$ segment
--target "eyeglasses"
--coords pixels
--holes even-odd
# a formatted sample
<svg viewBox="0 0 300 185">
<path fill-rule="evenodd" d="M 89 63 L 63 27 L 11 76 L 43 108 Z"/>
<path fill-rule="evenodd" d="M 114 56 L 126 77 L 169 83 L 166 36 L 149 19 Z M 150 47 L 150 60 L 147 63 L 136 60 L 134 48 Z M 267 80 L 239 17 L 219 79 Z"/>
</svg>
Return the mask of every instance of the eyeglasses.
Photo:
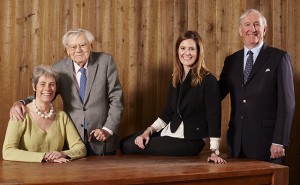
<svg viewBox="0 0 300 185">
<path fill-rule="evenodd" d="M 83 43 L 76 45 L 68 46 L 68 48 L 72 51 L 74 51 L 78 48 L 84 50 L 86 50 L 90 44 L 86 42 L 87 43 Z"/>
</svg>

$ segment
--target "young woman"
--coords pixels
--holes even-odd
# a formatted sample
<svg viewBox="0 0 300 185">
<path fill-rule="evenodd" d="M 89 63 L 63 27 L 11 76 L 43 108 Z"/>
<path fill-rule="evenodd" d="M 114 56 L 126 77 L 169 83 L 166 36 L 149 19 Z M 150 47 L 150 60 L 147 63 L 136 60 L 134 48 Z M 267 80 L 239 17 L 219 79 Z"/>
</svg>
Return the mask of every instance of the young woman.
<svg viewBox="0 0 300 185">
<path fill-rule="evenodd" d="M 204 140 L 208 137 L 210 138 L 210 147 L 212 153 L 208 160 L 217 163 L 227 163 L 219 155 L 219 151 L 221 120 L 221 104 L 220 93 L 216 79 L 209 71 L 205 65 L 204 58 L 203 44 L 198 32 L 188 31 L 179 36 L 176 45 L 176 60 L 174 61 L 172 79 L 169 89 L 169 93 L 166 105 L 162 113 L 155 122 L 144 131 L 140 131 L 124 139 L 121 143 L 121 151 L 125 154 L 144 154 L 155 155 L 178 156 L 188 156 L 199 155 L 205 144 Z"/>
</svg>

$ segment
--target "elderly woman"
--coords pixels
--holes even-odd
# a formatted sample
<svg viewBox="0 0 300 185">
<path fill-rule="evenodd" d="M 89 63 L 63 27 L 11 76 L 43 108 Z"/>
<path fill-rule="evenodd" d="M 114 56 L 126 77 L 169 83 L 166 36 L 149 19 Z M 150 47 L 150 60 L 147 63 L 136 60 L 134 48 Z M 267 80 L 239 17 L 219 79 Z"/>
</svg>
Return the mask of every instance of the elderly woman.
<svg viewBox="0 0 300 185">
<path fill-rule="evenodd" d="M 55 96 L 59 77 L 57 73 L 53 71 L 51 67 L 47 66 L 38 66 L 33 70 L 32 81 L 32 85 L 35 92 L 35 99 L 30 103 L 25 106 L 26 112 L 23 121 L 18 121 L 10 119 L 7 129 L 3 147 L 3 159 L 6 160 L 30 162 L 48 162 L 63 163 L 68 162 L 73 159 L 77 159 L 86 156 L 86 149 L 73 123 L 65 112 L 54 109 L 52 102 Z"/>
<path fill-rule="evenodd" d="M 210 147 L 212 153 L 207 160 L 217 163 L 227 163 L 219 155 L 219 148 L 221 121 L 221 102 L 219 89 L 216 79 L 209 71 L 204 62 L 204 53 L 202 40 L 197 32 L 191 31 L 187 31 L 179 36 L 176 45 L 176 60 L 174 60 L 172 80 L 169 89 L 169 94 L 167 103 L 163 112 L 155 122 L 145 130 L 140 131 L 125 139 L 121 143 L 121 149 L 124 154 L 141 154 L 156 155 L 179 156 L 190 156 L 197 155 L 203 148 L 205 144 L 204 140 L 208 137 L 210 138 Z"/>
</svg>

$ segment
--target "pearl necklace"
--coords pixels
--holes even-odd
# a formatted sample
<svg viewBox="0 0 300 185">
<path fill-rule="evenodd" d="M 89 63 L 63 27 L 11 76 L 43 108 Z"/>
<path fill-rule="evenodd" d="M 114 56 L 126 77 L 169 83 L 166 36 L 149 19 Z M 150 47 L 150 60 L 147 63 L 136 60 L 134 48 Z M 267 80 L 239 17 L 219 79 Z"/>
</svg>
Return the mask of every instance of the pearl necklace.
<svg viewBox="0 0 300 185">
<path fill-rule="evenodd" d="M 33 98 L 33 103 L 35 111 L 34 109 L 34 113 L 35 112 L 41 117 L 46 119 L 51 118 L 51 116 L 53 115 L 53 111 L 54 113 L 52 102 L 50 105 L 50 109 L 49 113 L 45 112 L 42 113 L 38 108 L 36 104 L 36 100 L 34 99 Z"/>
</svg>

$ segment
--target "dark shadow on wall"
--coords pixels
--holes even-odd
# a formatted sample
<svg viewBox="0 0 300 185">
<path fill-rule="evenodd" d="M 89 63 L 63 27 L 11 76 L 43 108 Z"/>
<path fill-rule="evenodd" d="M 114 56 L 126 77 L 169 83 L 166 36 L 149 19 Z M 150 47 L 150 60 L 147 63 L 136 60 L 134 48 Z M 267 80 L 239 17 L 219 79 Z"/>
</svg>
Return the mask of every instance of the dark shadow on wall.
<svg viewBox="0 0 300 185">
<path fill-rule="evenodd" d="M 300 99 L 300 82 L 299 78 L 297 81 L 296 78 L 294 82 L 295 86 L 295 99 L 296 104 L 293 122 L 291 131 L 289 147 L 288 147 L 286 152 L 286 156 L 284 160 L 283 165 L 285 165 L 289 167 L 289 185 L 299 185 L 300 183 L 300 178 L 299 174 L 300 168 L 300 128 L 299 124 L 300 116 L 300 109 L 299 105 Z"/>
<path fill-rule="evenodd" d="M 167 97 L 169 83 L 171 79 L 172 66 L 162 65 L 167 67 L 160 67 L 158 70 L 155 65 L 144 66 L 141 63 L 138 67 L 138 77 L 137 82 L 129 82 L 132 83 L 136 83 L 137 88 L 137 92 L 130 92 L 130 101 L 133 102 L 131 106 L 125 99 L 125 108 L 124 113 L 128 114 L 123 118 L 120 127 L 120 140 L 127 136 L 141 129 L 145 129 L 153 123 L 161 113 L 165 105 Z M 145 73 L 148 75 L 143 75 L 143 70 L 147 70 Z M 170 61 L 160 61 L 163 62 L 170 63 Z M 128 81 L 124 83 L 129 83 Z"/>
</svg>

